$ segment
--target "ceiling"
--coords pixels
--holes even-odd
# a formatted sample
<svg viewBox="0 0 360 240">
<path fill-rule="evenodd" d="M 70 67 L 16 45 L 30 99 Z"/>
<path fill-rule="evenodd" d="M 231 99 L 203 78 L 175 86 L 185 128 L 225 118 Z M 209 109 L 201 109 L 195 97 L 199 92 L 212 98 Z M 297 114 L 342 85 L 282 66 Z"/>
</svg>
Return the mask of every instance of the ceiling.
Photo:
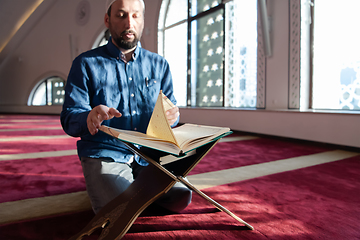
<svg viewBox="0 0 360 240">
<path fill-rule="evenodd" d="M 28 18 L 44 0 L 0 0 L 0 53 L 12 39 L 12 38 Z"/>
</svg>

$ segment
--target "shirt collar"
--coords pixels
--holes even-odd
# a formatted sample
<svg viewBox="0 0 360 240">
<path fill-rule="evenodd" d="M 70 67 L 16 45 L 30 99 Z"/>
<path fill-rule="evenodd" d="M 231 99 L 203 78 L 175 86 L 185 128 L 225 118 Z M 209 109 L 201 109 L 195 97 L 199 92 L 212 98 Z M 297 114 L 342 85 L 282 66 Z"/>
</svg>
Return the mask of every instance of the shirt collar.
<svg viewBox="0 0 360 240">
<path fill-rule="evenodd" d="M 107 48 L 111 56 L 121 59 L 122 52 L 113 44 L 111 36 L 108 41 Z M 136 58 L 138 55 L 140 50 L 140 46 L 139 42 L 132 56 L 133 60 L 136 60 Z"/>
</svg>

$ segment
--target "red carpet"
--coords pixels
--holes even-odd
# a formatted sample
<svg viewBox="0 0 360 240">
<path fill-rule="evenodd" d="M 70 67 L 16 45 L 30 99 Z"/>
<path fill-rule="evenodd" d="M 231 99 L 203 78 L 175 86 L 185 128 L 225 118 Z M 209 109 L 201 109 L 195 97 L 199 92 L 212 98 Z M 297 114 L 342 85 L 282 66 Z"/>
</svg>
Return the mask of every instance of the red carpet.
<svg viewBox="0 0 360 240">
<path fill-rule="evenodd" d="M 18 160 L 0 161 L 0 178 L 1 186 L 0 203 L 38 197 L 42 197 L 74 192 L 81 191 L 85 191 L 85 184 L 79 160 L 76 154 L 71 156 L 53 157 L 41 157 L 33 159 L 25 159 Z M 0 140 L 5 139 L 5 141 L 0 141 L 0 155 L 32 153 L 38 153 L 51 151 L 72 150 L 76 150 L 76 142 L 78 139 L 69 137 L 61 138 L 57 138 L 54 136 L 67 136 L 61 128 L 59 116 L 6 115 L 0 116 Z M 28 137 L 49 136 L 54 138 L 48 139 L 28 139 Z M 43 130 L 50 127 L 58 129 Z M 16 129 L 16 131 L 8 131 L 12 129 Z M 11 138 L 17 138 L 15 142 Z M 17 131 L 23 129 L 25 131 Z M 24 140 L 20 139 L 24 136 Z"/>
<path fill-rule="evenodd" d="M 356 194 L 360 188 L 359 174 L 360 170 L 360 156 L 350 159 L 268 176 L 246 181 L 225 185 L 204 190 L 205 193 L 253 225 L 256 230 L 252 231 L 242 230 L 239 224 L 224 213 L 212 213 L 213 208 L 204 200 L 196 195 L 191 206 L 180 215 L 157 217 L 144 217 L 137 220 L 131 230 L 123 239 L 166 239 L 166 236 L 173 239 L 315 239 L 360 239 L 360 195 Z M 185 229 L 187 233 L 180 231 Z"/>
<path fill-rule="evenodd" d="M 272 239 L 360 239 L 360 196 L 357 192 L 360 188 L 360 156 L 320 165 L 215 187 L 203 190 L 209 196 L 236 214 L 254 227 L 254 231 L 247 230 L 240 224 L 223 212 L 219 212 L 210 204 L 196 194 L 190 206 L 180 214 L 165 215 L 148 211 L 138 218 L 123 239 Z M 70 156 L 0 161 L 0 203 L 30 198 L 49 196 L 85 190 L 80 163 L 76 155 Z M 212 150 L 196 167 L 190 174 L 195 174 L 238 167 L 311 154 L 332 150 L 330 147 L 320 147 L 307 143 L 267 138 L 260 138 L 252 140 L 219 143 Z M 9 240 L 26 239 L 67 239 L 85 226 L 93 216 L 92 211 L 88 211 L 0 225 L 0 239 Z M 0 155 L 76 149 L 76 138 L 57 138 L 49 140 L 0 141 Z M 9 123 L 15 125 L 12 129 L 27 128 L 45 128 L 50 126 L 60 126 L 57 116 L 22 116 L 0 115 L 0 129 L 11 129 Z M 23 136 L 66 135 L 60 130 L 49 130 L 27 131 L 0 131 L 0 139 Z M 29 120 L 28 124 L 23 126 L 21 120 Z M 95 236 L 87 239 L 96 239 Z"/>
<path fill-rule="evenodd" d="M 0 203 L 4 202 L 20 200 L 30 198 L 49 196 L 74 192 L 85 191 L 85 183 L 82 172 L 80 162 L 77 156 L 42 158 L 36 159 L 22 160 L 6 161 L 0 162 L 0 178 L 2 193 L 0 196 Z"/>
<path fill-rule="evenodd" d="M 47 121 L 46 122 L 30 123 L 22 122 L 18 122 L 14 123 L 12 122 L 6 123 L 2 122 L 2 127 L 1 125 L 0 129 L 14 129 L 12 130 L 24 129 L 43 128 L 50 128 L 56 126 L 58 126 L 59 121 L 53 121 L 49 122 Z"/>
<path fill-rule="evenodd" d="M 35 136 L 35 134 L 38 136 L 46 136 L 61 135 L 65 134 L 63 130 L 59 128 L 58 123 L 55 127 L 60 129 L 39 130 L 23 131 L 9 131 L 1 132 L 1 129 L 0 132 L 0 138 L 7 138 L 20 137 Z M 38 125 L 37 127 L 39 127 Z"/>
<path fill-rule="evenodd" d="M 327 151 L 330 149 L 325 147 L 313 146 L 308 143 L 303 143 L 287 142 L 282 140 L 278 140 L 265 138 L 258 138 L 260 139 L 232 142 L 219 142 L 189 174 L 196 174 L 238 167 L 255 164 L 290 158 L 294 157 L 303 156 Z"/>
<path fill-rule="evenodd" d="M 41 152 L 54 151 L 65 150 L 76 149 L 76 139 L 72 138 L 53 138 L 51 139 L 38 139 L 20 140 L 15 142 L 11 141 L 7 142 L 1 142 L 1 147 L 0 154 L 11 154 L 28 153 Z"/>
<path fill-rule="evenodd" d="M 263 239 L 360 239 L 360 195 L 356 193 L 360 187 L 358 174 L 360 170 L 360 157 L 355 157 L 349 159 L 321 165 L 230 184 L 204 190 L 204 192 L 230 210 L 250 223 L 255 227 L 254 231 L 245 230 L 241 225 L 224 213 L 218 212 L 202 198 L 195 194 L 192 204 L 180 214 L 160 216 L 142 216 L 137 219 L 132 227 L 123 239 Z M 75 214 L 29 222 L 13 224 L 1 227 L 4 239 L 66 239 L 86 224 L 93 215 L 89 212 Z"/>
</svg>

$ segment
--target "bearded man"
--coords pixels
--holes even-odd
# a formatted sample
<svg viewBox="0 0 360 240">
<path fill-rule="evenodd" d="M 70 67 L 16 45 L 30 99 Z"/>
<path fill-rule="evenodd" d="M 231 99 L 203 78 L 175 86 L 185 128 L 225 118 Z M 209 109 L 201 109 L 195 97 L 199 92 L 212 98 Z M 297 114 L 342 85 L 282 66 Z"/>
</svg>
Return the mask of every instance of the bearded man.
<svg viewBox="0 0 360 240">
<path fill-rule="evenodd" d="M 81 162 L 86 183 L 87 191 L 95 213 L 113 199 L 126 190 L 136 177 L 147 164 L 144 160 L 135 155 L 120 141 L 98 130 L 101 124 L 121 129 L 138 131 L 145 133 L 160 90 L 176 105 L 176 101 L 173 92 L 172 78 L 168 63 L 163 57 L 141 48 L 139 43 L 143 31 L 145 7 L 143 0 L 107 0 L 106 5 L 106 11 L 104 21 L 111 34 L 108 44 L 81 54 L 74 60 L 68 76 L 65 92 L 65 99 L 61 116 L 61 123 L 65 132 L 71 136 L 81 138 L 77 143 L 78 156 Z M 180 183 L 176 183 L 172 189 L 155 202 L 161 206 L 173 212 L 178 212 L 185 208 L 191 201 L 192 192 Z M 171 126 L 175 126 L 179 121 L 179 110 L 177 106 L 167 111 L 168 120 Z"/>
</svg>

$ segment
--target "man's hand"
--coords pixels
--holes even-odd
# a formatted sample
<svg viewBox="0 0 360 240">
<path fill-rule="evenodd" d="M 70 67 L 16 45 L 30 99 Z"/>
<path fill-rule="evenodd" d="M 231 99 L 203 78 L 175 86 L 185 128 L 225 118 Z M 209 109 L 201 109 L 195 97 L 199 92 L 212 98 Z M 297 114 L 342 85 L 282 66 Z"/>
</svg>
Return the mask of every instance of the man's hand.
<svg viewBox="0 0 360 240">
<path fill-rule="evenodd" d="M 176 106 L 174 106 L 174 107 L 166 111 L 166 115 L 169 123 L 171 127 L 174 123 L 175 123 L 180 115 L 179 108 Z"/>
<path fill-rule="evenodd" d="M 87 118 L 87 125 L 88 129 L 91 134 L 91 135 L 95 135 L 98 131 L 98 129 L 103 121 L 106 120 L 112 119 L 114 117 L 121 117 L 122 115 L 118 110 L 114 108 L 110 108 L 104 105 L 99 105 L 97 106 L 91 110 Z"/>
</svg>

